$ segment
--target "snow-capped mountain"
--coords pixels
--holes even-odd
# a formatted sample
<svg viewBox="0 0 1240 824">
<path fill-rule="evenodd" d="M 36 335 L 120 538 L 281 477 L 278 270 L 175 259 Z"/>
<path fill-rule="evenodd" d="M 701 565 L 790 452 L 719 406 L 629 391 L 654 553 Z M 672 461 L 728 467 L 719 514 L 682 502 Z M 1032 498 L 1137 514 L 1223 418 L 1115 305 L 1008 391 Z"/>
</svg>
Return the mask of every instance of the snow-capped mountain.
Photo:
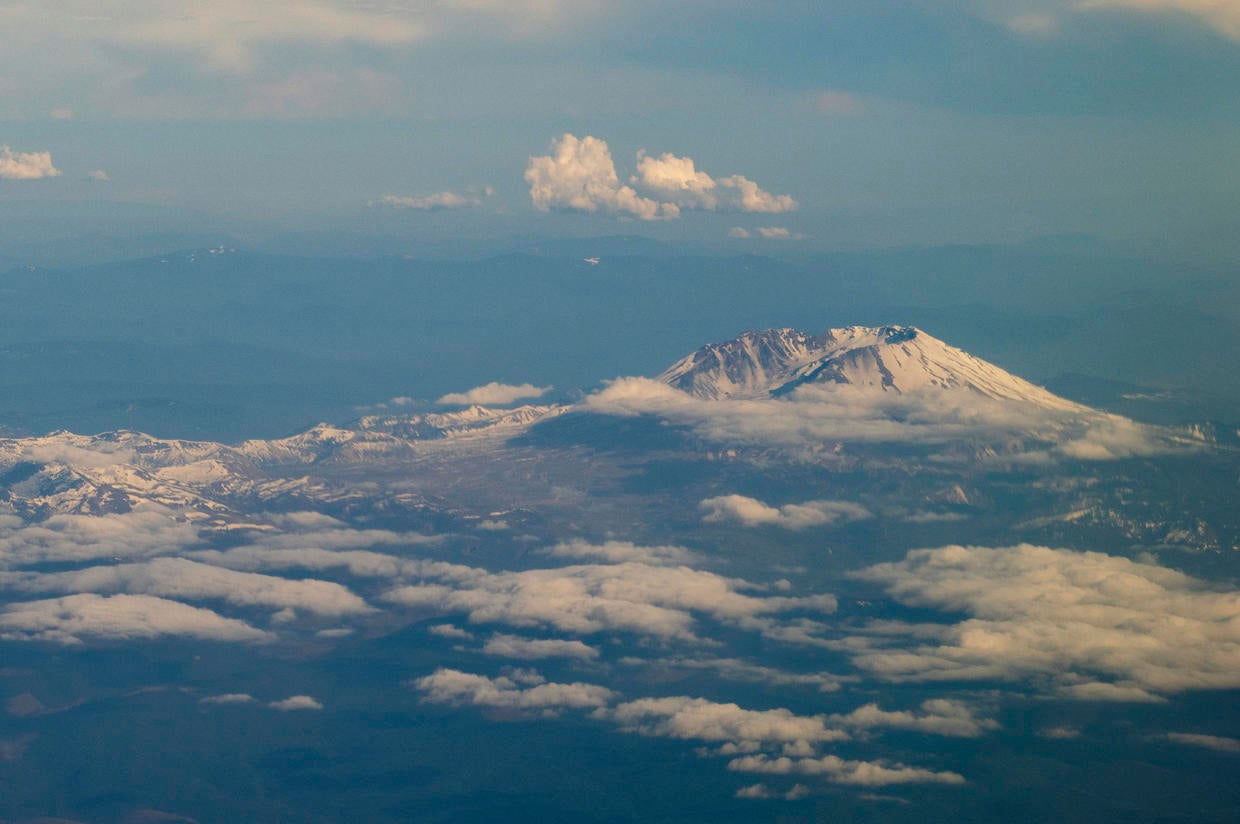
<svg viewBox="0 0 1240 824">
<path fill-rule="evenodd" d="M 241 509 L 282 500 L 340 501 L 358 494 L 347 485 L 328 481 L 316 473 L 412 460 L 437 445 L 456 450 L 492 449 L 536 422 L 568 411 L 562 406 L 524 406 L 513 409 L 492 409 L 476 406 L 455 412 L 403 415 L 367 416 L 346 425 L 319 424 L 301 433 L 282 439 L 246 441 L 238 445 L 160 438 L 127 430 L 86 436 L 64 431 L 34 438 L 0 438 L 0 514 L 6 509 L 33 518 L 57 513 L 91 515 L 122 513 L 149 506 L 172 508 L 194 521 L 227 522 Z"/>
<path fill-rule="evenodd" d="M 708 345 L 680 360 L 659 376 L 659 381 L 703 399 L 750 399 L 782 396 L 808 383 L 840 384 L 900 393 L 934 388 L 968 390 L 995 400 L 1017 401 L 1059 411 L 1084 412 L 1086 408 L 1057 396 L 911 326 L 851 326 L 814 335 L 790 328 L 747 332 L 732 340 Z"/>
</svg>

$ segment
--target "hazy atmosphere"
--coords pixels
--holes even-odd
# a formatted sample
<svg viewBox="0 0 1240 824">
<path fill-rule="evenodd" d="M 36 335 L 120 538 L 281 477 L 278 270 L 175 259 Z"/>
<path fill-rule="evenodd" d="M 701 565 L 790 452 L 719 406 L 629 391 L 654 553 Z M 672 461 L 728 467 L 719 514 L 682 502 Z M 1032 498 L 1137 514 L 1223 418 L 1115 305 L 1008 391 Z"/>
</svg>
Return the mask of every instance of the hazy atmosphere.
<svg viewBox="0 0 1240 824">
<path fill-rule="evenodd" d="M 488 0 L 0 1 L 0 626 L 0 824 L 128 824 L 258 822 L 1234 822 L 1240 812 L 1240 232 L 1240 3 L 1233 0 L 750 0 Z"/>
</svg>

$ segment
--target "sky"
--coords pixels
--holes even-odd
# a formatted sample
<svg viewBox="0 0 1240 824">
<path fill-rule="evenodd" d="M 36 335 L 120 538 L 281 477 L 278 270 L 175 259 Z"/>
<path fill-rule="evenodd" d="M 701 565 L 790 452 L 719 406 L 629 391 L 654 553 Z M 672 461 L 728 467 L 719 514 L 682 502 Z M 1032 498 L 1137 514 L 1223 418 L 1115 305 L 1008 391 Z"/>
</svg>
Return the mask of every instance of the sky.
<svg viewBox="0 0 1240 824">
<path fill-rule="evenodd" d="M 746 251 L 807 250 L 922 244 L 1013 242 L 1067 234 L 1207 259 L 1240 260 L 1236 234 L 1240 196 L 1240 0 L 747 0 L 504 0 L 266 0 L 0 1 L 0 151 L 0 216 L 34 234 L 138 232 L 145 228 L 201 229 L 254 237 L 273 232 L 333 231 L 416 237 L 577 236 L 631 234 Z"/>
</svg>

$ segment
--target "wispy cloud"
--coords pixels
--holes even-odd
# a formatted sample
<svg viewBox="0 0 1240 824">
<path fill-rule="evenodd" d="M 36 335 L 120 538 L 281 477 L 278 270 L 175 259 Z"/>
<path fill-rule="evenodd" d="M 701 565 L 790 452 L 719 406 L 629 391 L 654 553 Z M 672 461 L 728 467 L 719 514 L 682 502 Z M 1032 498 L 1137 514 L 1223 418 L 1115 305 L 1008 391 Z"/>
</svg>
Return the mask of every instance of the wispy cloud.
<svg viewBox="0 0 1240 824">
<path fill-rule="evenodd" d="M 390 194 L 373 201 L 371 205 L 422 211 L 437 211 L 452 210 L 476 207 L 482 205 L 484 198 L 491 196 L 493 190 L 489 186 L 481 189 L 480 193 L 445 191 L 420 196 Z"/>
</svg>

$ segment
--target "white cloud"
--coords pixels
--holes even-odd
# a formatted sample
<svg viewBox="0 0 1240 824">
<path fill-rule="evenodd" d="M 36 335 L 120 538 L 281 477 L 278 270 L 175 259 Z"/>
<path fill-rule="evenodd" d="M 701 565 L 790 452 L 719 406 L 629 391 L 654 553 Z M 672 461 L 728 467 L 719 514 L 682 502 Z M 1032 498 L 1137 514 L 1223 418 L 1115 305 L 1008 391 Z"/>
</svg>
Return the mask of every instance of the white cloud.
<svg viewBox="0 0 1240 824">
<path fill-rule="evenodd" d="M 822 776 L 834 783 L 863 786 L 884 786 L 896 784 L 936 784 L 961 785 L 965 783 L 963 776 L 953 772 L 940 772 L 897 764 L 889 764 L 881 762 L 850 761 L 831 755 L 815 758 L 793 758 L 785 757 L 773 758 L 763 754 L 756 754 L 733 759 L 728 766 L 731 771 L 776 775 Z"/>
<path fill-rule="evenodd" d="M 601 686 L 584 683 L 543 683 L 523 688 L 516 679 L 508 677 L 493 678 L 442 668 L 429 675 L 412 682 L 413 686 L 424 694 L 425 701 L 456 706 L 466 705 L 527 710 L 555 711 L 565 709 L 591 709 L 606 706 L 616 694 Z"/>
<path fill-rule="evenodd" d="M 679 217 L 682 209 L 768 213 L 781 213 L 795 210 L 799 204 L 790 196 L 772 194 L 741 174 L 717 179 L 697 168 L 692 158 L 665 153 L 656 157 L 639 152 L 636 173 L 629 178 L 629 185 L 622 185 L 606 141 L 590 136 L 581 139 L 566 133 L 552 144 L 552 155 L 530 158 L 525 174 L 534 207 L 542 211 L 565 210 L 633 217 L 643 220 L 672 219 Z"/>
<path fill-rule="evenodd" d="M 1240 754 L 1240 740 L 1232 738 L 1201 734 L 1172 732 L 1165 734 L 1164 738 L 1175 743 L 1204 748 L 1222 753 L 1235 754 Z"/>
<path fill-rule="evenodd" d="M 310 696 L 304 695 L 294 695 L 282 700 L 270 702 L 268 706 L 272 708 L 283 712 L 309 710 L 318 711 L 323 709 L 323 705 L 317 700 Z"/>
<path fill-rule="evenodd" d="M 930 699 L 921 704 L 920 713 L 909 711 L 884 711 L 875 703 L 865 705 L 847 714 L 830 716 L 830 722 L 854 730 L 865 730 L 877 728 L 903 729 L 951 737 L 975 738 L 998 728 L 998 723 L 991 719 L 977 717 L 969 706 L 961 702 L 944 699 Z"/>
<path fill-rule="evenodd" d="M 552 390 L 552 386 L 539 387 L 529 383 L 514 385 L 493 382 L 474 388 L 462 393 L 449 393 L 439 398 L 435 403 L 446 405 L 463 405 L 504 406 L 523 399 L 539 398 Z"/>
<path fill-rule="evenodd" d="M 636 175 L 630 177 L 630 183 L 648 195 L 664 202 L 672 203 L 681 208 L 698 209 L 713 211 L 720 207 L 719 187 L 715 180 L 705 172 L 696 169 L 694 161 L 687 157 L 678 157 L 669 153 L 654 157 L 639 151 Z"/>
<path fill-rule="evenodd" d="M 734 494 L 706 499 L 700 502 L 699 509 L 704 513 L 702 521 L 709 523 L 736 523 L 749 527 L 764 525 L 774 526 L 792 530 L 800 530 L 812 527 L 832 525 L 871 518 L 872 514 L 862 506 L 851 502 L 822 500 L 772 507 L 756 499 Z"/>
<path fill-rule="evenodd" d="M 850 737 L 847 732 L 827 725 L 825 716 L 798 716 L 786 709 L 760 710 L 745 709 L 733 703 L 721 703 L 685 696 L 644 698 L 620 704 L 611 709 L 600 711 L 596 716 L 612 721 L 625 730 L 646 735 L 679 739 L 729 743 L 743 751 L 765 746 L 807 744 L 846 740 Z"/>
<path fill-rule="evenodd" d="M 732 238 L 743 239 L 747 239 L 751 237 L 751 233 L 743 227 L 731 227 L 728 232 L 728 236 Z"/>
<path fill-rule="evenodd" d="M 70 107 L 59 107 L 51 110 L 49 113 L 50 119 L 64 121 L 73 120 L 75 116 L 74 110 Z"/>
<path fill-rule="evenodd" d="M 619 541 L 608 541 L 601 544 L 593 544 L 581 539 L 562 543 L 540 550 L 539 554 L 560 558 L 579 560 L 596 560 L 612 563 L 634 562 L 656 565 L 688 565 L 701 562 L 702 558 L 699 554 L 680 546 L 645 546 Z"/>
<path fill-rule="evenodd" d="M 496 634 L 489 638 L 482 649 L 483 653 L 492 656 L 526 660 L 538 660 L 552 658 L 566 658 L 587 661 L 595 659 L 599 656 L 598 650 L 579 641 L 573 640 L 545 639 L 531 639 L 505 634 Z"/>
<path fill-rule="evenodd" d="M 766 213 L 773 214 L 795 211 L 799 205 L 790 195 L 776 195 L 761 189 L 757 183 L 741 175 L 733 175 L 717 181 L 725 189 L 730 190 L 721 201 L 721 209 L 753 213 Z"/>
<path fill-rule="evenodd" d="M 62 514 L 52 516 L 43 522 L 27 524 L 17 517 L 0 515 L 0 568 L 50 562 L 78 562 L 110 557 L 137 558 L 174 553 L 199 544 L 197 530 L 170 510 L 155 505 L 126 513 L 97 516 Z"/>
<path fill-rule="evenodd" d="M 33 180 L 59 176 L 61 172 L 54 166 L 49 152 L 14 152 L 8 145 L 0 145 L 0 180 Z"/>
<path fill-rule="evenodd" d="M 607 143 L 590 135 L 580 139 L 571 134 L 565 134 L 557 141 L 552 141 L 552 155 L 530 158 L 524 177 L 529 186 L 532 203 L 539 211 L 564 210 L 635 217 L 642 220 L 672 219 L 679 216 L 679 210 L 674 204 L 662 203 L 639 196 L 632 187 L 620 183 Z"/>
<path fill-rule="evenodd" d="M 459 209 L 480 206 L 483 200 L 475 195 L 461 194 L 450 191 L 443 191 L 424 196 L 386 195 L 380 198 L 372 204 L 394 208 L 427 211 L 435 211 Z"/>
<path fill-rule="evenodd" d="M 230 693 L 204 697 L 198 703 L 209 705 L 232 705 L 256 703 L 256 699 L 251 695 L 243 693 Z"/>
<path fill-rule="evenodd" d="M 788 448 L 817 454 L 842 442 L 883 443 L 974 444 L 984 440 L 1002 446 L 1008 460 L 1048 460 L 1055 457 L 1085 460 L 1101 460 L 1145 454 L 1161 454 L 1189 447 L 1172 441 L 1163 430 L 1083 408 L 1052 410 L 1026 402 L 991 399 L 969 390 L 934 387 L 897 392 L 856 385 L 808 384 L 781 398 L 715 400 L 699 398 L 652 379 L 621 376 L 581 402 L 584 410 L 620 416 L 657 415 L 675 424 L 687 426 L 706 439 L 729 445 Z"/>
<path fill-rule="evenodd" d="M 107 182 L 111 179 L 105 170 L 98 169 L 87 172 L 86 179 L 93 182 Z"/>
<path fill-rule="evenodd" d="M 779 213 L 794 211 L 798 205 L 789 195 L 775 195 L 762 189 L 756 183 L 741 175 L 734 175 L 717 180 L 698 168 L 691 158 L 665 153 L 657 157 L 638 153 L 637 175 L 630 177 L 630 182 L 639 192 L 659 201 L 672 204 L 682 209 L 768 213 Z"/>
<path fill-rule="evenodd" d="M 385 600 L 412 608 L 467 614 L 472 623 L 498 623 L 521 627 L 544 627 L 578 635 L 605 632 L 631 632 L 667 640 L 698 640 L 694 632 L 696 613 L 790 643 L 821 643 L 814 635 L 822 627 L 804 619 L 782 621 L 771 616 L 786 612 L 833 613 L 837 602 L 831 595 L 796 597 L 758 597 L 741 591 L 756 588 L 748 582 L 685 567 L 667 567 L 628 562 L 613 565 L 578 565 L 559 568 L 496 573 L 450 565 L 426 566 L 422 581 L 387 592 Z"/>
<path fill-rule="evenodd" d="M 791 232 L 787 227 L 758 227 L 757 231 L 763 239 L 772 240 L 796 240 L 803 239 L 804 235 Z"/>
<path fill-rule="evenodd" d="M 870 633 L 851 637 L 841 644 L 859 667 L 880 678 L 896 681 L 1024 680 L 1048 685 L 1067 697 L 1084 700 L 1145 701 L 1192 689 L 1240 689 L 1240 592 L 1216 588 L 1169 568 L 1096 553 L 1023 545 L 1005 548 L 959 547 L 911 551 L 903 561 L 872 566 L 854 576 L 881 584 L 899 603 L 967 615 L 959 622 L 941 625 L 874 624 Z"/>
<path fill-rule="evenodd" d="M 293 580 L 255 573 L 234 571 L 182 558 L 160 558 L 148 562 L 94 567 L 69 572 L 49 573 L 10 573 L 0 579 L 0 584 L 24 591 L 43 591 L 141 594 L 192 600 L 210 599 L 221 600 L 236 606 L 260 606 L 309 611 L 321 615 L 337 616 L 365 614 L 374 611 L 365 601 L 337 583 L 315 580 Z"/>
<path fill-rule="evenodd" d="M 441 637 L 454 640 L 469 641 L 474 640 L 475 637 L 473 633 L 450 624 L 439 624 L 428 627 L 427 631 L 432 634 Z"/>
<path fill-rule="evenodd" d="M 273 636 L 241 621 L 223 617 L 210 610 L 192 607 L 175 601 L 144 595 L 118 595 L 107 597 L 94 594 L 77 594 L 60 598 L 11 604 L 0 610 L 0 640 L 47 641 L 64 644 L 80 644 L 85 639 L 112 641 L 144 640 L 165 636 L 182 636 L 229 642 L 260 642 L 272 640 Z"/>
<path fill-rule="evenodd" d="M 764 784 L 759 783 L 741 788 L 735 793 L 735 797 L 743 799 L 776 799 L 792 801 L 800 800 L 809 796 L 810 792 L 809 788 L 801 784 L 796 784 L 787 791 L 780 792 L 772 790 Z"/>
</svg>

